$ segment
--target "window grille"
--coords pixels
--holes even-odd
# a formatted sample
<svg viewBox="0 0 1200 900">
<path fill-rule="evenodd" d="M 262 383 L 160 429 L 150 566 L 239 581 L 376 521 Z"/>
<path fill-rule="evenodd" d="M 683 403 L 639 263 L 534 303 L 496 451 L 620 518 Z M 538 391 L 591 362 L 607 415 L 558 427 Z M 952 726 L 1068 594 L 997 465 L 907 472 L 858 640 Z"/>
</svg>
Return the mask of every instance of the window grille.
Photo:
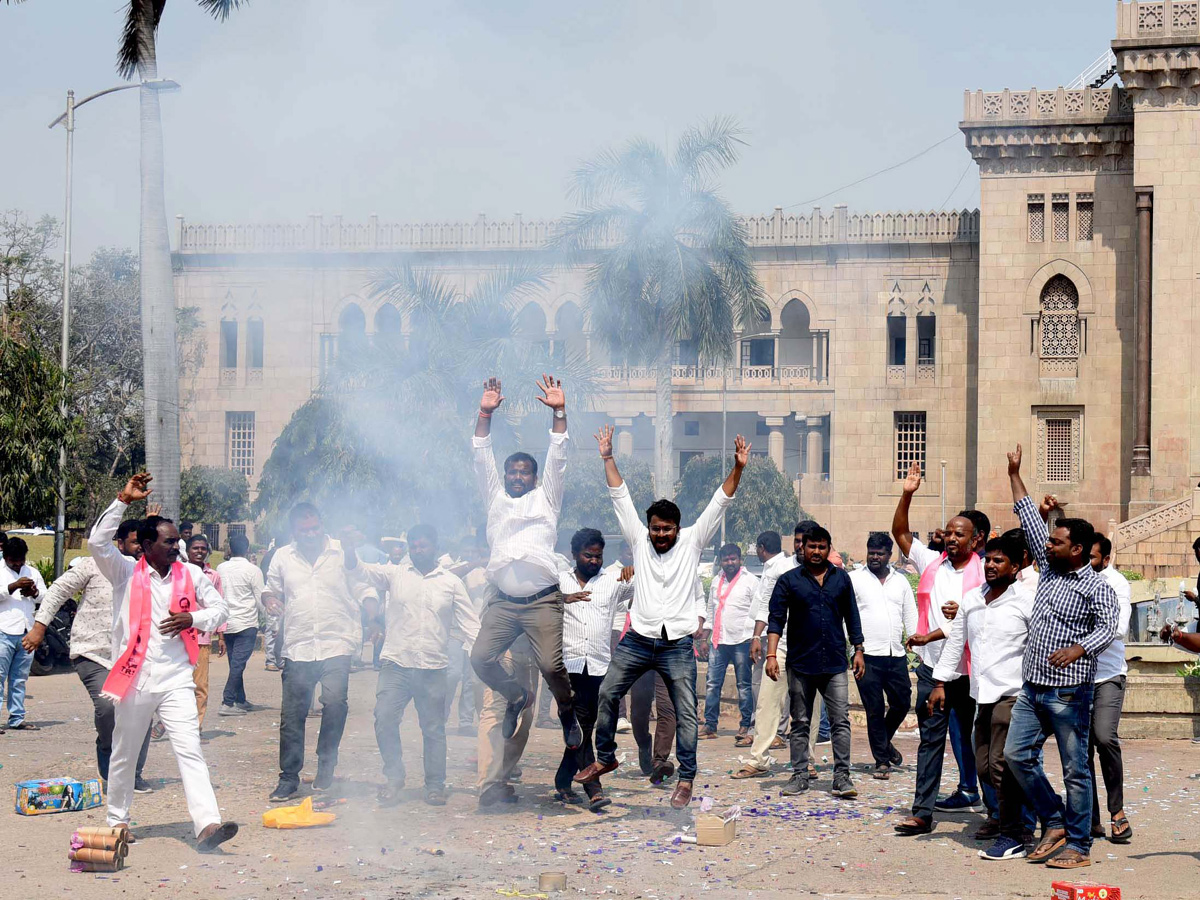
<svg viewBox="0 0 1200 900">
<path fill-rule="evenodd" d="M 1078 317 L 1079 294 L 1074 284 L 1063 275 L 1056 275 L 1047 282 L 1041 294 L 1041 328 L 1040 355 L 1042 359 L 1078 359 L 1080 348 Z"/>
<path fill-rule="evenodd" d="M 1091 241 L 1093 237 L 1093 220 L 1094 198 L 1092 193 L 1078 193 L 1076 197 L 1077 232 L 1079 241 Z"/>
<path fill-rule="evenodd" d="M 226 412 L 226 419 L 228 468 L 242 473 L 248 478 L 253 478 L 254 468 L 255 415 L 251 412 Z"/>
<path fill-rule="evenodd" d="M 896 478 L 900 480 L 905 479 L 913 462 L 919 464 L 923 476 L 926 468 L 926 412 L 896 412 L 895 417 L 895 458 Z"/>
<path fill-rule="evenodd" d="M 1073 423 L 1071 419 L 1045 419 L 1045 481 L 1052 483 L 1068 483 L 1074 481 L 1074 449 L 1072 443 Z"/>
<path fill-rule="evenodd" d="M 1064 242 L 1069 240 L 1069 194 L 1052 194 L 1052 216 L 1053 240 L 1057 242 Z"/>
<path fill-rule="evenodd" d="M 1044 194 L 1029 194 L 1027 202 L 1028 232 L 1028 242 L 1044 242 Z"/>
</svg>

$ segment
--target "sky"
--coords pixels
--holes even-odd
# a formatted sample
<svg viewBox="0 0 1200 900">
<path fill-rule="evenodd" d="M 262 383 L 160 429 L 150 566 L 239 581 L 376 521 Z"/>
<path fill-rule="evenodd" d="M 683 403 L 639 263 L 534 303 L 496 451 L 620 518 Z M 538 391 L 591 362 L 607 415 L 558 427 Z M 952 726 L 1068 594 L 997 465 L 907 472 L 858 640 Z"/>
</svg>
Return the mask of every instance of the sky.
<svg viewBox="0 0 1200 900">
<path fill-rule="evenodd" d="M 431 4 L 399 0 L 252 0 L 218 24 L 190 0 L 170 0 L 157 39 L 160 76 L 180 82 L 183 91 L 163 97 L 167 212 L 173 236 L 175 214 L 194 222 L 300 222 L 310 214 L 398 222 L 561 215 L 571 207 L 565 192 L 570 173 L 583 159 L 636 136 L 669 143 L 686 127 L 718 115 L 733 116 L 747 133 L 742 159 L 720 182 L 726 198 L 741 213 L 767 213 L 778 206 L 823 206 L 845 203 L 854 211 L 976 207 L 979 178 L 958 131 L 964 89 L 1051 88 L 1071 81 L 1105 51 L 1116 27 L 1112 0 L 1010 0 L 1004 2 L 857 0 L 611 0 L 587 5 L 548 0 L 445 0 Z M 121 0 L 32 0 L 0 8 L 0 208 L 62 217 L 65 133 L 46 127 L 64 108 L 68 87 L 80 97 L 120 83 L 114 67 L 123 14 Z M 75 146 L 74 255 L 79 260 L 98 246 L 136 246 L 138 231 L 138 116 L 136 90 L 100 98 L 78 111 Z M 850 189 L 834 190 L 949 138 L 919 159 Z"/>
</svg>

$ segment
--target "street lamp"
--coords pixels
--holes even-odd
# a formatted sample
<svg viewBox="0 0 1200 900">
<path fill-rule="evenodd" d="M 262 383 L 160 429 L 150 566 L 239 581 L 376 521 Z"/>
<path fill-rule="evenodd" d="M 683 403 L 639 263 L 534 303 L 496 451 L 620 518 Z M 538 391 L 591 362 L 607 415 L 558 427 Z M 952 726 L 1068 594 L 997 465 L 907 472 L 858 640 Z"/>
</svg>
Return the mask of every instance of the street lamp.
<svg viewBox="0 0 1200 900">
<path fill-rule="evenodd" d="M 155 79 L 137 83 L 117 86 L 97 92 L 76 103 L 74 90 L 68 90 L 66 110 L 48 125 L 51 129 L 63 122 L 66 133 L 66 155 L 62 319 L 60 359 L 65 382 L 68 365 L 70 301 L 73 136 L 76 110 L 91 101 L 107 94 L 143 87 L 160 91 L 178 91 L 180 87 L 179 83 L 166 79 Z M 54 563 L 55 577 L 61 575 L 64 567 L 66 471 L 66 447 L 64 442 L 59 449 L 59 484 L 54 546 Z M 65 393 L 61 413 L 67 416 Z"/>
<path fill-rule="evenodd" d="M 946 472 L 947 460 L 940 460 L 941 472 L 941 524 L 943 528 L 947 520 L 946 517 Z"/>
</svg>

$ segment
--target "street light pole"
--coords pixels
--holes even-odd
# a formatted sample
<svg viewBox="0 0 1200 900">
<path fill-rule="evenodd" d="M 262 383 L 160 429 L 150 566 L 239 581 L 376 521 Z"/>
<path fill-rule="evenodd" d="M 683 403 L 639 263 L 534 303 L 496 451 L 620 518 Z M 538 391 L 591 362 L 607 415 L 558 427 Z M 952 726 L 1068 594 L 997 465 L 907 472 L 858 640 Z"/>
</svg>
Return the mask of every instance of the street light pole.
<svg viewBox="0 0 1200 900">
<path fill-rule="evenodd" d="M 946 472 L 947 460 L 940 460 L 941 470 L 941 525 L 944 526 L 947 520 L 946 517 Z"/>
<path fill-rule="evenodd" d="M 51 129 L 63 122 L 66 133 L 66 154 L 62 315 L 60 362 L 64 383 L 64 394 L 61 412 L 65 420 L 67 412 L 65 391 L 69 361 L 69 343 L 72 223 L 73 137 L 76 109 L 97 98 L 108 94 L 147 86 L 155 90 L 175 91 L 180 88 L 176 82 L 165 79 L 156 79 L 151 81 L 117 86 L 94 93 L 76 103 L 74 91 L 68 89 L 66 111 L 48 125 Z M 66 446 L 64 441 L 59 448 L 59 482 L 54 544 L 54 569 L 56 579 L 64 570 L 66 513 L 66 473 L 67 469 Z"/>
</svg>

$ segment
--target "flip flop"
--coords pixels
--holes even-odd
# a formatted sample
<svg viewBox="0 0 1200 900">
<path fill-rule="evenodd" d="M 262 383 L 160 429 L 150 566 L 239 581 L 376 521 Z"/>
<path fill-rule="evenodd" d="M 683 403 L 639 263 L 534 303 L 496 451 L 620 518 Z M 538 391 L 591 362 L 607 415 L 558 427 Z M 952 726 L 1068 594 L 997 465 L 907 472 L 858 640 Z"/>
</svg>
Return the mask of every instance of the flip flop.
<svg viewBox="0 0 1200 900">
<path fill-rule="evenodd" d="M 735 747 L 749 747 L 753 745 L 754 739 L 752 735 L 742 735 L 735 737 L 734 743 Z"/>
<path fill-rule="evenodd" d="M 895 833 L 901 836 L 916 836 L 933 832 L 933 821 L 916 820 L 921 824 L 911 824 L 906 821 L 902 821 L 894 826 Z"/>
<path fill-rule="evenodd" d="M 1084 855 L 1073 849 L 1067 849 L 1052 859 L 1049 859 L 1046 863 L 1047 868 L 1060 869 L 1071 869 L 1085 867 L 1092 865 L 1090 857 Z"/>
<path fill-rule="evenodd" d="M 765 777 L 769 775 L 769 771 L 764 769 L 760 769 L 756 767 L 747 765 L 743 767 L 730 776 L 735 779 L 745 779 L 750 778 Z"/>
<path fill-rule="evenodd" d="M 1112 820 L 1113 829 L 1109 838 L 1111 843 L 1118 844 L 1129 844 L 1134 832 L 1127 818 L 1123 814 L 1119 818 Z M 1125 826 L 1122 830 L 1118 830 L 1121 826 Z"/>
<path fill-rule="evenodd" d="M 1053 840 L 1042 839 L 1034 850 L 1026 856 L 1028 862 L 1036 864 L 1043 863 L 1056 855 L 1066 844 L 1066 836 L 1065 833 Z"/>
</svg>

